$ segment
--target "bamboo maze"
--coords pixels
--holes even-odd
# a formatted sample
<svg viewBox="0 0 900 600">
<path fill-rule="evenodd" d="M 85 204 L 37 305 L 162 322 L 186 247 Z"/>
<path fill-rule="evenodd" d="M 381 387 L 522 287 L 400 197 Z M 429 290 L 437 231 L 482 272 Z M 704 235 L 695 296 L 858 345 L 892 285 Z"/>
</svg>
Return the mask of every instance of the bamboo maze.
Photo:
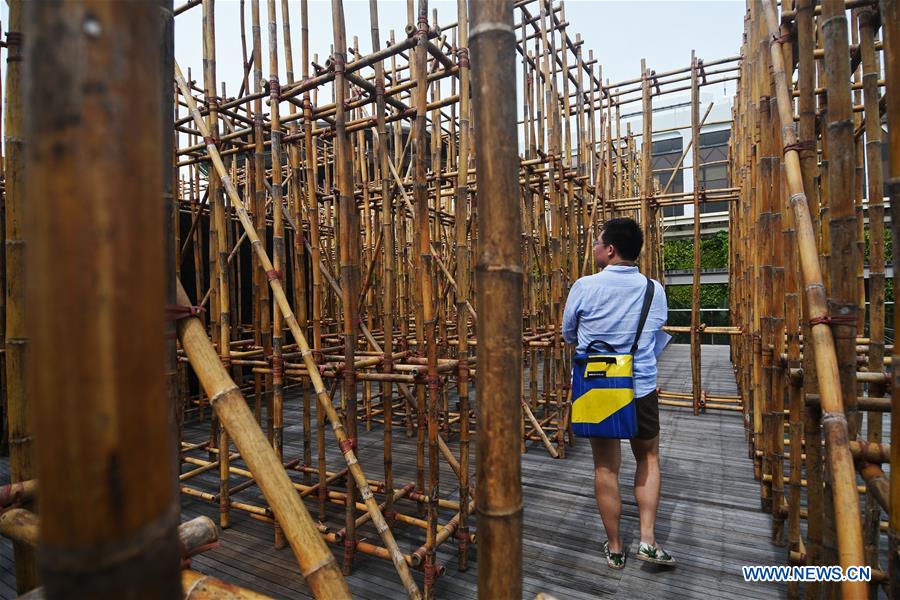
<svg viewBox="0 0 900 600">
<path fill-rule="evenodd" d="M 645 232 L 639 270 L 665 284 L 669 209 L 691 207 L 682 219 L 693 246 L 689 324 L 664 328 L 689 340 L 687 388 L 659 389 L 663 409 L 694 423 L 722 419 L 742 423 L 761 507 L 772 528 L 767 540 L 788 565 L 870 565 L 872 582 L 789 583 L 788 596 L 900 597 L 900 478 L 900 433 L 888 415 L 900 411 L 900 387 L 892 377 L 897 324 L 890 259 L 900 217 L 889 200 L 900 195 L 900 82 L 900 8 L 895 0 L 750 0 L 733 56 L 684 55 L 683 68 L 657 72 L 643 59 L 633 78 L 612 83 L 602 72 L 603 51 L 589 50 L 589 23 L 570 22 L 561 0 L 457 1 L 455 11 L 407 0 L 406 21 L 381 30 L 378 3 L 331 2 L 329 22 L 311 18 L 309 1 L 260 0 L 121 3 L 83 0 L 59 7 L 9 0 L 3 111 L 3 426 L 10 485 L 0 487 L 0 533 L 11 540 L 17 592 L 31 596 L 261 598 L 261 593 L 191 570 L 190 557 L 215 547 L 220 533 L 249 518 L 264 528 L 266 546 L 291 552 L 309 593 L 318 598 L 347 598 L 361 563 L 383 560 L 392 596 L 446 597 L 445 579 L 463 578 L 475 558 L 479 598 L 523 597 L 523 533 L 533 515 L 523 513 L 523 452 L 566 468 L 580 460 L 569 420 L 571 355 L 559 328 L 568 291 L 577 278 L 596 272 L 590 248 L 604 220 L 630 215 Z M 704 323 L 701 254 L 704 209 L 724 205 L 728 238 L 728 325 Z M 710 386 L 701 342 L 708 333 L 727 336 L 737 387 L 732 393 Z M 737 91 L 728 116 L 714 125 L 731 130 L 723 159 L 703 158 L 714 106 L 702 94 L 726 84 Z M 173 31 L 198 13 L 202 70 L 181 65 Z M 212 506 L 218 521 L 179 519 L 185 500 Z M 676 134 L 686 143 L 661 167 L 654 142 Z M 368 8 L 369 31 L 347 32 L 345 10 Z M 311 48 L 311 28 L 330 30 L 331 48 Z M 676 105 L 690 111 L 689 123 L 672 125 L 663 116 Z M 726 184 L 707 186 L 707 167 L 727 169 Z M 240 45 L 240 65 L 224 65 L 222 47 Z M 224 20 L 239 21 L 239 36 L 221 32 Z"/>
</svg>

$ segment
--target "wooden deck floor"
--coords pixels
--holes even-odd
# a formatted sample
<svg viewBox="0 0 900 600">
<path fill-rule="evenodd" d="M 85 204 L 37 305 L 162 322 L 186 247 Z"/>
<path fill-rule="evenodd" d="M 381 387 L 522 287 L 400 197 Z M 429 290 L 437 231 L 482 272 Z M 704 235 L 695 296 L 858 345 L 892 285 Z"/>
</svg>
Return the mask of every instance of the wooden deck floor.
<svg viewBox="0 0 900 600">
<path fill-rule="evenodd" d="M 661 408 L 663 486 L 657 531 L 658 540 L 679 560 L 679 567 L 667 571 L 631 559 L 623 571 L 608 570 L 599 552 L 605 537 L 594 502 L 590 450 L 585 440 L 577 440 L 566 461 L 553 460 L 540 445 L 531 445 L 522 460 L 525 501 L 524 564 L 526 599 L 543 590 L 563 599 L 610 597 L 677 598 L 755 598 L 784 596 L 783 585 L 744 583 L 740 570 L 741 565 L 784 564 L 785 551 L 768 542 L 769 517 L 759 511 L 758 484 L 754 482 L 739 413 L 712 412 L 695 418 L 686 410 Z M 290 550 L 274 550 L 271 527 L 233 509 L 231 527 L 221 533 L 221 546 L 193 559 L 194 569 L 278 598 L 310 597 Z M 347 580 L 356 598 L 400 598 L 404 593 L 390 562 L 358 555 L 354 570 Z M 448 542 L 437 554 L 447 571 L 437 584 L 438 598 L 476 598 L 476 549 L 471 552 L 471 568 L 463 573 L 456 569 L 456 546 Z M 736 393 L 726 346 L 703 348 L 704 389 L 722 393 Z M 638 521 L 632 486 L 634 463 L 626 449 L 622 472 L 623 535 L 632 557 L 638 542 Z M 683 345 L 667 348 L 660 364 L 660 386 L 670 390 L 689 390 L 688 351 Z M 397 487 L 415 479 L 415 440 L 395 434 L 395 474 Z M 360 437 L 361 462 L 369 479 L 382 479 L 380 428 Z M 15 597 L 10 542 L 0 540 L 0 598 Z M 299 456 L 301 433 L 296 399 L 287 406 L 286 457 Z M 182 515 L 185 520 L 201 514 L 217 519 L 218 507 L 183 495 Z M 424 542 L 423 531 L 410 527 L 399 529 L 396 535 L 402 550 L 409 553 Z M 456 499 L 455 476 L 442 466 L 442 496 Z M 335 444 L 329 445 L 328 468 L 337 469 L 341 462 Z M 263 504 L 256 488 L 241 493 L 237 500 Z M 216 490 L 213 475 L 191 480 L 191 485 Z M 329 515 L 329 524 L 340 528 L 342 508 L 334 506 Z M 377 534 L 367 525 L 361 534 L 377 543 Z M 410 515 L 416 511 L 408 502 L 399 507 Z M 8 481 L 8 463 L 0 465 Z M 202 437 L 200 427 L 192 435 Z"/>
</svg>

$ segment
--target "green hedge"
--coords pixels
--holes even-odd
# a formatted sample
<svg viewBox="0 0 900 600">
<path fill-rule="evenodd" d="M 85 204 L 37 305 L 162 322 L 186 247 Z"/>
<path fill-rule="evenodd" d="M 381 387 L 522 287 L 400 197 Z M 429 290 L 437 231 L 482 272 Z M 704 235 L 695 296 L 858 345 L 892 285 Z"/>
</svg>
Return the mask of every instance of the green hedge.
<svg viewBox="0 0 900 600">
<path fill-rule="evenodd" d="M 884 244 L 885 264 L 892 264 L 892 239 L 890 229 L 889 227 L 885 227 L 884 232 Z M 867 265 L 870 257 L 870 230 L 867 228 L 864 233 L 865 247 L 865 261 Z"/>
<path fill-rule="evenodd" d="M 722 283 L 718 284 L 704 284 L 700 286 L 700 308 L 728 308 L 728 284 Z M 667 285 L 666 290 L 669 307 L 675 309 L 687 309 L 691 308 L 692 300 L 692 285 Z"/>
<path fill-rule="evenodd" d="M 701 237 L 700 248 L 700 268 L 728 268 L 728 234 L 724 230 L 710 236 Z M 664 269 L 669 270 L 693 270 L 693 238 L 685 238 L 666 241 L 663 248 L 664 260 Z"/>
</svg>

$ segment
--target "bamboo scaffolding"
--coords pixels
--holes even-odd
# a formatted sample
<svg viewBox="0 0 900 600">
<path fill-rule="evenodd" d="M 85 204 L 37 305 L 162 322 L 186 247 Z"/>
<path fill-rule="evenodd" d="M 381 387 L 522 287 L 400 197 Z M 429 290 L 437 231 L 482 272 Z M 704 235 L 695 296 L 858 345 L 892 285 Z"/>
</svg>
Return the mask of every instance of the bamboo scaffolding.
<svg viewBox="0 0 900 600">
<path fill-rule="evenodd" d="M 301 355 L 307 368 L 320 405 L 325 412 L 339 442 L 344 456 L 369 510 L 373 515 L 373 520 L 391 554 L 392 558 L 410 597 L 418 597 L 419 593 L 416 585 L 410 576 L 406 565 L 396 547 L 396 543 L 368 487 L 361 468 L 354 454 L 352 442 L 333 407 L 311 356 L 312 352 L 309 347 L 284 293 L 280 278 L 269 259 L 246 210 L 225 170 L 214 144 L 209 142 L 208 151 L 221 178 L 225 189 L 246 232 L 269 281 L 270 286 L 287 325 L 301 350 Z M 211 139 L 176 62 L 176 81 L 195 118 L 195 122 L 205 139 Z"/>
<path fill-rule="evenodd" d="M 276 545 L 300 542 L 284 500 L 272 500 L 272 487 L 309 500 L 321 523 L 305 518 L 306 541 L 321 552 L 321 539 L 341 547 L 344 572 L 350 574 L 358 552 L 392 561 L 409 595 L 441 596 L 439 545 L 456 542 L 459 570 L 466 570 L 473 541 L 471 507 L 479 508 L 482 595 L 520 587 L 519 547 L 496 552 L 497 542 L 518 544 L 521 515 L 512 447 L 564 458 L 573 441 L 568 424 L 570 356 L 559 335 L 563 303 L 575 278 L 589 274 L 592 239 L 603 220 L 626 213 L 640 219 L 647 239 L 642 272 L 663 279 L 664 210 L 691 203 L 694 215 L 677 222 L 694 241 L 690 325 L 666 326 L 666 331 L 691 337 L 691 393 L 660 390 L 661 404 L 703 412 L 732 411 L 744 417 L 764 508 L 772 515 L 772 538 L 805 564 L 876 564 L 883 484 L 867 500 L 865 545 L 858 545 L 853 510 L 856 472 L 878 481 L 853 445 L 864 412 L 870 444 L 881 444 L 892 357 L 885 356 L 884 201 L 879 192 L 881 122 L 893 82 L 887 69 L 890 43 L 874 5 L 854 6 L 859 40 L 830 17 L 839 9 L 798 2 L 750 3 L 742 55 L 704 61 L 693 53 L 689 66 L 661 73 L 642 63 L 640 77 L 610 84 L 558 2 L 499 4 L 458 2 L 455 24 L 441 26 L 426 2 L 408 2 L 408 26 L 399 37 L 379 30 L 377 0 L 370 0 L 371 53 L 345 31 L 341 0 L 332 0 L 333 48 L 320 58 L 310 54 L 308 3 L 300 3 L 301 66 L 294 72 L 288 2 L 281 2 L 281 41 L 276 3 L 267 0 L 268 75 L 263 77 L 260 2 L 249 3 L 251 35 L 246 36 L 241 9 L 242 82 L 226 86 L 217 80 L 213 0 L 203 1 L 203 82 L 180 76 L 166 143 L 175 195 L 167 246 L 175 251 L 175 272 L 208 312 L 188 319 L 195 339 L 172 357 L 173 419 L 182 431 L 202 425 L 210 434 L 181 447 L 181 493 L 219 505 L 221 525 L 249 516 L 274 525 Z M 729 323 L 705 325 L 699 248 L 710 202 L 729 203 Z M 266 446 L 265 465 L 248 463 L 247 436 L 222 419 L 222 399 L 189 375 L 189 367 L 214 371 L 252 403 L 240 425 Z M 726 396 L 702 389 L 701 335 L 728 335 L 740 393 Z M 699 114 L 701 89 L 736 80 L 733 120 Z M 691 97 L 690 126 L 655 128 L 652 116 L 678 95 Z M 686 141 L 680 159 L 665 182 L 652 142 L 677 133 Z M 397 435 L 411 437 L 417 474 L 413 482 L 396 482 Z M 731 123 L 728 160 L 705 161 L 704 134 Z M 14 148 L 7 155 L 7 249 L 21 245 L 10 223 Z M 348 469 L 326 464 L 326 421 L 333 429 Z M 414 524 L 415 552 L 402 553 L 392 537 L 395 524 Z M 728 187 L 704 189 L 704 167 L 728 167 Z M 864 317 L 862 243 L 870 237 L 869 316 Z M 384 441 L 372 456 L 356 451 L 359 427 Z M 681 192 L 674 182 L 690 152 L 693 188 Z M 8 295 L 20 283 L 14 250 L 6 255 Z M 359 461 L 384 464 L 384 482 L 367 481 Z M 520 76 L 523 93 L 519 124 L 509 93 Z M 483 379 L 475 412 L 469 398 L 472 377 Z M 470 447 L 472 435 L 480 446 L 473 487 Z M 245 501 L 239 494 L 258 486 L 267 500 Z M 639 103 L 642 124 L 633 133 L 629 108 Z M 201 336 L 205 355 L 223 370 L 196 362 Z M 382 546 L 363 540 L 373 525 L 383 538 Z M 441 459 L 451 467 L 451 482 L 439 480 Z M 297 423 L 287 422 L 291 401 L 301 406 Z M 449 502 L 440 493 L 459 486 L 459 502 Z M 511 470 L 485 472 L 485 459 Z M 25 337 L 7 322 L 6 338 Z M 219 485 L 211 487 L 200 475 L 211 472 Z M 879 52 L 885 57 L 885 78 L 880 81 Z M 498 133 L 495 110 L 508 121 Z M 478 45 L 491 59 L 477 64 Z M 15 354 L 7 344 L 7 373 Z"/>
<path fill-rule="evenodd" d="M 737 325 L 752 335 L 732 346 L 741 392 L 749 400 L 748 423 L 764 505 L 772 512 L 775 540 L 786 536 L 792 561 L 808 564 L 870 565 L 878 571 L 878 540 L 885 485 L 865 460 L 889 458 L 884 452 L 862 455 L 857 438 L 863 411 L 868 413 L 867 443 L 882 444 L 881 414 L 886 408 L 884 302 L 884 206 L 881 193 L 881 118 L 877 34 L 884 18 L 875 7 L 853 10 L 848 23 L 844 2 L 827 2 L 814 10 L 809 1 L 783 2 L 781 13 L 796 20 L 793 31 L 773 2 L 750 3 L 746 31 L 746 52 L 736 104 L 735 136 L 732 146 L 733 182 L 742 185 L 742 204 L 759 219 L 755 235 L 741 219 L 731 218 L 731 232 L 742 241 L 732 252 L 733 268 L 745 271 L 749 277 L 731 276 L 731 281 L 746 298 L 732 302 Z M 865 527 L 860 519 L 855 471 L 869 483 Z M 869 313 L 864 314 L 863 233 L 869 238 Z M 840 585 L 844 598 L 864 595 L 864 584 L 844 582 Z M 806 596 L 815 597 L 831 584 L 804 583 Z M 861 90 L 862 116 L 854 117 L 852 89 Z M 867 326 L 874 342 L 870 345 L 857 340 L 860 326 Z M 799 254 L 778 250 L 780 244 L 799 246 Z M 806 538 L 801 537 L 800 518 L 809 518 Z M 827 95 L 816 108 L 817 82 Z M 805 590 L 791 584 L 788 595 L 798 598 Z M 793 97 L 798 98 L 799 123 L 795 124 Z M 823 47 L 816 49 L 813 36 L 817 31 Z M 817 118 L 821 123 L 821 145 L 817 142 Z M 802 280 L 805 303 L 797 302 Z M 808 510 L 800 509 L 805 487 Z M 783 147 L 783 158 L 773 157 L 778 147 Z M 804 458 L 807 481 L 801 478 Z M 783 492 L 781 480 L 791 486 Z"/>
</svg>

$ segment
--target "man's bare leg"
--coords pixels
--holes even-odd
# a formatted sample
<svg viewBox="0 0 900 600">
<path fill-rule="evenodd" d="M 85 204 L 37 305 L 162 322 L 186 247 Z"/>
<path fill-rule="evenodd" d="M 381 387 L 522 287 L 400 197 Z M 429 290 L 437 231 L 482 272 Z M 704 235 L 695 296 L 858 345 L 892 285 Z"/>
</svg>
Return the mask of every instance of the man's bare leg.
<svg viewBox="0 0 900 600">
<path fill-rule="evenodd" d="M 607 536 L 610 552 L 618 554 L 623 551 L 619 531 L 619 525 L 621 510 L 621 501 L 618 480 L 621 456 L 620 440 L 612 439 L 590 438 L 594 463 L 595 492 L 597 504 Z"/>
<path fill-rule="evenodd" d="M 655 524 L 660 494 L 659 437 L 659 435 L 650 440 L 634 439 L 630 440 L 632 449 L 636 462 L 634 488 L 635 498 L 639 509 L 641 542 L 656 546 L 655 533 Z"/>
</svg>

